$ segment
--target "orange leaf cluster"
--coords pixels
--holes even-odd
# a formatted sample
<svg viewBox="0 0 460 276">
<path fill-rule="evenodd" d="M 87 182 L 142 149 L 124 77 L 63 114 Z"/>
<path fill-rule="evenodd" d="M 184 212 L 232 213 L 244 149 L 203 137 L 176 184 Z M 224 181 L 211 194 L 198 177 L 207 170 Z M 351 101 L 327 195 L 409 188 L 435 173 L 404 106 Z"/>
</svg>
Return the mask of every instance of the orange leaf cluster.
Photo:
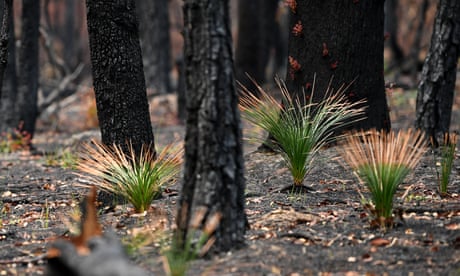
<svg viewBox="0 0 460 276">
<path fill-rule="evenodd" d="M 298 36 L 302 35 L 303 27 L 303 26 L 300 20 L 294 25 L 294 26 L 292 30 L 292 32 L 294 36 Z"/>
</svg>

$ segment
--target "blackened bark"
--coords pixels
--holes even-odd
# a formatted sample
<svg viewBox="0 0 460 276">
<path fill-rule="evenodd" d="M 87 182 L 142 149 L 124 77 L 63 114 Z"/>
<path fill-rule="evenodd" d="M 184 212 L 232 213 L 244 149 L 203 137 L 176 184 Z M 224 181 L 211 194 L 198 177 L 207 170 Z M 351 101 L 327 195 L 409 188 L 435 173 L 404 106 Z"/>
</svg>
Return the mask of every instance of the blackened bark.
<svg viewBox="0 0 460 276">
<path fill-rule="evenodd" d="M 121 146 L 126 150 L 127 142 L 131 142 L 135 151 L 139 153 L 143 144 L 149 145 L 154 151 L 154 139 L 149 112 L 149 108 L 146 93 L 141 51 L 138 34 L 138 23 L 134 0 L 107 0 L 103 1 L 93 0 L 87 0 L 87 20 L 89 36 L 91 61 L 98 116 L 102 137 L 102 142 L 108 145 L 117 144 Z"/>
<path fill-rule="evenodd" d="M 14 19 L 12 15 L 9 22 L 10 26 L 9 31 L 8 54 L 8 60 L 6 70 L 3 78 L 2 93 L 1 105 L 0 110 L 0 132 L 10 131 L 12 129 L 18 127 L 18 117 L 17 110 L 15 107 L 17 97 L 18 89 L 16 66 L 16 40 L 14 34 Z"/>
<path fill-rule="evenodd" d="M 244 85 L 250 91 L 257 95 L 257 90 L 253 83 L 247 76 L 246 73 L 259 84 L 263 84 L 266 80 L 266 71 L 268 62 L 270 58 L 270 52 L 279 38 L 278 27 L 275 19 L 279 0 L 254 0 L 250 1 L 244 0 L 239 0 L 238 5 L 238 38 L 235 56 L 236 79 Z"/>
<path fill-rule="evenodd" d="M 12 15 L 12 0 L 4 0 L 2 10 L 3 10 L 2 15 L 2 22 L 0 32 L 0 103 L 1 105 L 2 89 L 4 76 L 8 61 L 8 45 L 10 32 L 9 31 L 10 26 L 10 22 Z"/>
<path fill-rule="evenodd" d="M 460 53 L 460 2 L 456 0 L 441 0 L 438 6 L 430 48 L 423 67 L 422 74 L 417 97 L 415 126 L 425 131 L 428 136 L 432 138 L 435 145 L 442 141 L 443 135 L 449 132 L 457 69 L 457 64 Z"/>
<path fill-rule="evenodd" d="M 244 243 L 246 220 L 244 209 L 244 193 L 245 185 L 243 173 L 243 164 L 241 138 L 241 125 L 237 106 L 238 102 L 234 84 L 231 35 L 230 29 L 228 1 L 216 0 L 186 0 L 184 7 L 184 31 L 187 97 L 187 115 L 185 146 L 185 167 L 183 183 L 177 220 L 179 233 L 186 233 L 187 225 L 191 215 L 197 208 L 206 207 L 209 213 L 222 213 L 222 219 L 215 233 L 216 241 L 213 247 L 215 251 L 225 251 L 239 247 Z"/>
<path fill-rule="evenodd" d="M 170 76 L 171 66 L 170 37 L 169 32 L 170 26 L 168 8 L 168 0 L 154 0 L 156 1 L 137 0 L 136 4 L 140 20 L 140 31 L 141 45 L 143 56 L 143 62 L 146 82 L 146 86 L 153 89 L 155 93 L 169 93 L 171 90 Z"/>
<path fill-rule="evenodd" d="M 8 46 L 10 31 L 10 25 L 13 8 L 13 0 L 6 0 L 2 2 L 2 25 L 0 31 L 0 106 L 2 102 L 2 94 L 3 80 L 5 75 L 5 71 L 8 64 Z"/>
<path fill-rule="evenodd" d="M 259 16 L 255 16 L 261 9 L 264 0 L 252 0 L 254 1 L 238 0 L 238 37 L 235 55 L 235 78 L 251 91 L 257 94 L 257 90 L 245 74 L 247 74 L 257 82 L 261 84 L 265 81 L 265 69 L 262 65 L 260 57 L 265 50 L 263 49 L 266 47 L 261 24 L 263 20 L 259 20 Z"/>
<path fill-rule="evenodd" d="M 291 6 L 291 18 L 290 27 L 288 72 L 286 78 L 286 83 L 291 93 L 296 94 L 306 88 L 306 93 L 311 93 L 313 81 L 316 73 L 316 85 L 314 93 L 314 101 L 320 101 L 323 97 L 330 80 L 333 76 L 332 87 L 337 88 L 343 84 L 352 84 L 347 93 L 350 101 L 354 102 L 363 99 L 367 99 L 366 119 L 355 123 L 351 127 L 357 129 L 365 129 L 374 128 L 386 130 L 390 128 L 390 122 L 384 87 L 383 68 L 383 55 L 384 1 L 297 1 L 297 7 Z"/>
<path fill-rule="evenodd" d="M 39 62 L 38 58 L 39 52 L 39 43 L 40 1 L 38 0 L 23 0 L 22 5 L 21 45 L 19 49 L 18 94 L 16 106 L 22 128 L 22 130 L 28 133 L 33 137 L 35 130 L 35 125 L 38 114 L 37 104 L 38 92 Z"/>
</svg>

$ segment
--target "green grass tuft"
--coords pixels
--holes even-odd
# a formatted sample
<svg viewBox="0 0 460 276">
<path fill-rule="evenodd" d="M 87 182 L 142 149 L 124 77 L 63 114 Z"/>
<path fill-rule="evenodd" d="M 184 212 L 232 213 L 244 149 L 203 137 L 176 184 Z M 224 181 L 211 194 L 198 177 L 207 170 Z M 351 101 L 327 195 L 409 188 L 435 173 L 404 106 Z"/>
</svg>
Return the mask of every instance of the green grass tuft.
<svg viewBox="0 0 460 276">
<path fill-rule="evenodd" d="M 368 188 L 371 194 L 372 204 L 371 212 L 374 218 L 370 224 L 384 229 L 388 226 L 392 227 L 393 223 L 392 215 L 393 211 L 393 199 L 395 192 L 404 179 L 415 167 L 426 151 L 427 147 L 427 142 L 421 131 L 400 131 L 397 135 L 393 132 L 388 133 L 373 130 L 364 132 L 356 132 L 346 137 L 346 146 L 339 148 L 339 151 L 349 165 L 356 173 L 360 180 L 364 182 Z"/>
<path fill-rule="evenodd" d="M 143 147 L 140 156 L 136 156 L 131 144 L 129 147 L 130 151 L 128 155 L 124 153 L 120 146 L 116 145 L 109 147 L 97 141 L 93 141 L 85 146 L 78 167 L 80 171 L 90 174 L 94 185 L 106 191 L 114 193 L 123 197 L 131 203 L 134 207 L 136 212 L 141 213 L 147 210 L 154 199 L 160 196 L 163 189 L 180 172 L 182 161 L 183 148 L 169 146 L 165 147 L 155 158 L 154 153 L 149 151 L 148 147 Z"/>
<path fill-rule="evenodd" d="M 323 100 L 318 103 L 313 103 L 313 95 L 307 97 L 303 94 L 303 98 L 308 98 L 306 102 L 291 96 L 285 85 L 281 80 L 277 79 L 277 83 L 282 93 L 282 104 L 258 86 L 260 98 L 258 98 L 246 90 L 240 99 L 240 108 L 242 112 L 242 117 L 257 126 L 268 132 L 274 140 L 269 146 L 280 152 L 285 160 L 293 178 L 294 185 L 301 186 L 311 167 L 314 158 L 321 147 L 337 138 L 333 133 L 337 128 L 346 126 L 364 118 L 364 101 L 349 102 L 344 94 L 345 86 L 341 87 L 337 92 L 329 87 Z"/>
<path fill-rule="evenodd" d="M 441 164 L 441 173 L 439 179 L 439 188 L 441 195 L 447 195 L 447 187 L 449 183 L 452 170 L 453 163 L 455 158 L 456 147 L 457 143 L 457 134 L 454 133 L 450 134 L 445 133 L 444 142 L 440 147 L 441 155 L 440 166 Z"/>
</svg>

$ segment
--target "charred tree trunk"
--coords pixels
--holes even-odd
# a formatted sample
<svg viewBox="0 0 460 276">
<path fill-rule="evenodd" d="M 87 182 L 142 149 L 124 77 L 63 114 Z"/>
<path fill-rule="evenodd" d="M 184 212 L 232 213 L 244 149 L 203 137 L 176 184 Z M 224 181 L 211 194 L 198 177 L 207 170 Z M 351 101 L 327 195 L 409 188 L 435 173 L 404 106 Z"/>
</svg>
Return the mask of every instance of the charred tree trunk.
<svg viewBox="0 0 460 276">
<path fill-rule="evenodd" d="M 141 49 L 142 47 L 144 69 L 146 81 L 146 86 L 153 89 L 154 93 L 169 93 L 171 90 L 170 76 L 171 66 L 170 40 L 169 29 L 170 29 L 168 8 L 168 0 L 154 0 L 156 1 L 137 0 L 136 3 L 141 24 L 140 25 Z"/>
<path fill-rule="evenodd" d="M 385 29 L 388 35 L 388 40 L 389 46 L 391 50 L 393 62 L 392 67 L 403 63 L 404 58 L 404 54 L 398 43 L 397 35 L 398 35 L 399 22 L 398 13 L 397 15 L 398 0 L 385 0 Z"/>
<path fill-rule="evenodd" d="M 19 77 L 18 90 L 18 96 L 16 105 L 19 116 L 19 121 L 21 125 L 21 129 L 29 134 L 33 137 L 35 130 L 35 125 L 38 114 L 37 102 L 38 96 L 38 92 L 39 62 L 38 58 L 39 52 L 39 41 L 40 7 L 40 0 L 23 0 L 22 5 L 21 45 L 19 49 L 19 68 L 18 73 Z"/>
<path fill-rule="evenodd" d="M 1 103 L 3 81 L 5 73 L 6 68 L 8 63 L 8 43 L 10 39 L 15 39 L 10 37 L 10 33 L 9 31 L 10 27 L 10 23 L 12 15 L 12 0 L 4 0 L 1 7 L 2 11 L 2 17 L 0 33 L 0 105 Z"/>
<path fill-rule="evenodd" d="M 127 142 L 131 142 L 135 151 L 139 153 L 143 144 L 148 145 L 154 150 L 154 139 L 149 112 L 149 108 L 146 93 L 141 51 L 138 34 L 138 23 L 134 0 L 99 1 L 95 0 L 87 0 L 87 17 L 93 78 L 98 116 L 102 137 L 102 142 L 108 145 L 117 144 L 127 149 Z"/>
<path fill-rule="evenodd" d="M 246 222 L 246 216 L 244 210 L 244 193 L 245 185 L 243 173 L 243 164 L 241 138 L 241 126 L 238 108 L 238 100 L 234 85 L 231 34 L 230 30 L 228 1 L 214 0 L 186 0 L 184 7 L 184 31 L 187 97 L 187 113 L 185 151 L 185 167 L 182 191 L 179 204 L 180 208 L 177 219 L 179 234 L 187 233 L 188 223 L 193 212 L 202 207 L 207 208 L 209 214 L 221 213 L 222 219 L 215 233 L 216 241 L 213 247 L 215 251 L 226 251 L 241 246 L 244 242 L 244 237 Z"/>
<path fill-rule="evenodd" d="M 441 0 L 438 6 L 430 48 L 423 67 L 421 80 L 417 97 L 416 114 L 416 127 L 424 130 L 429 137 L 432 138 L 435 145 L 442 141 L 443 135 L 449 132 L 457 71 L 457 64 L 460 53 L 460 2 L 456 0 Z"/>
<path fill-rule="evenodd" d="M 6 70 L 3 77 L 2 92 L 2 96 L 0 104 L 0 114 L 2 114 L 0 117 L 0 132 L 5 132 L 18 127 L 18 115 L 15 107 L 17 96 L 18 90 L 16 66 L 16 41 L 14 33 L 14 19 L 12 15 L 9 20 L 9 25 L 8 58 Z"/>
<path fill-rule="evenodd" d="M 76 55 L 76 45 L 78 33 L 76 31 L 76 26 L 75 22 L 76 18 L 75 10 L 76 2 L 75 0 L 65 0 L 65 17 L 63 37 L 64 51 L 63 56 L 65 64 L 72 70 L 77 66 L 78 57 Z"/>
<path fill-rule="evenodd" d="M 5 75 L 5 71 L 8 64 L 8 44 L 10 37 L 10 25 L 13 8 L 13 0 L 4 0 L 2 8 L 3 12 L 2 13 L 2 24 L 0 32 L 0 105 L 2 101 L 2 95 L 3 79 Z"/>
<path fill-rule="evenodd" d="M 277 39 L 279 39 L 279 33 L 276 33 L 277 24 L 275 19 L 279 0 L 255 0 L 249 1 L 243 0 L 239 0 L 238 5 L 238 38 L 235 56 L 236 79 L 244 85 L 248 90 L 257 94 L 257 90 L 250 79 L 245 75 L 247 74 L 259 84 L 263 84 L 266 80 L 266 72 L 271 50 L 275 45 Z"/>
<path fill-rule="evenodd" d="M 318 101 L 323 98 L 330 79 L 333 78 L 332 87 L 337 88 L 343 84 L 352 84 L 346 92 L 350 101 L 354 102 L 363 99 L 367 100 L 366 119 L 355 123 L 351 128 L 360 129 L 376 128 L 389 130 L 390 126 L 389 113 L 385 94 L 383 72 L 384 1 L 298 1 L 296 6 L 290 4 L 291 14 L 288 60 L 288 71 L 286 79 L 286 83 L 290 92 L 294 94 L 300 93 L 305 89 L 306 94 L 311 93 L 313 81 L 316 73 L 316 84 L 313 101 Z"/>
<path fill-rule="evenodd" d="M 416 31 L 414 39 L 409 56 L 409 60 L 413 60 L 409 64 L 409 70 L 408 70 L 411 75 L 413 79 L 417 79 L 417 74 L 420 70 L 420 66 L 421 62 L 419 60 L 419 54 L 421 50 L 422 46 L 421 44 L 422 38 L 424 31 L 424 27 L 426 18 L 426 14 L 429 7 L 429 0 L 424 0 L 420 8 L 419 15 L 419 23 L 415 31 Z"/>
</svg>

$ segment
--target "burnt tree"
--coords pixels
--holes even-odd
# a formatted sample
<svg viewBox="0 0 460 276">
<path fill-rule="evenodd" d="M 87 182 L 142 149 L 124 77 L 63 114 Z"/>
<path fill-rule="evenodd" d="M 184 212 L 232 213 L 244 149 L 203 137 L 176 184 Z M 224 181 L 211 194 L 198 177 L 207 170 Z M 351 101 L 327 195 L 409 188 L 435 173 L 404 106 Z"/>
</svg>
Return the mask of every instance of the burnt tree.
<svg viewBox="0 0 460 276">
<path fill-rule="evenodd" d="M 149 112 L 149 108 L 146 93 L 141 51 L 138 33 L 138 22 L 134 0 L 108 0 L 102 1 L 86 0 L 87 18 L 93 78 L 98 117 L 101 130 L 102 142 L 108 145 L 117 144 L 127 149 L 127 142 L 132 143 L 134 150 L 139 153 L 143 144 L 149 145 L 154 151 L 154 139 Z"/>
<path fill-rule="evenodd" d="M 23 0 L 22 5 L 21 44 L 19 49 L 18 92 L 16 106 L 16 111 L 19 116 L 18 121 L 22 126 L 21 129 L 33 136 L 35 129 L 35 125 L 38 114 L 37 102 L 38 96 L 38 92 L 39 62 L 38 58 L 39 54 L 39 44 L 40 0 Z"/>
<path fill-rule="evenodd" d="M 77 62 L 79 58 L 77 55 L 78 38 L 78 34 L 76 26 L 76 8 L 77 0 L 65 0 L 65 11 L 64 9 L 65 19 L 63 29 L 62 37 L 64 48 L 63 57 L 65 65 L 66 64 L 72 69 L 77 66 Z"/>
<path fill-rule="evenodd" d="M 460 53 L 460 2 L 456 0 L 441 0 L 439 3 L 434 25 L 430 48 L 424 64 L 416 102 L 416 127 L 425 131 L 432 140 L 435 145 L 442 141 L 444 134 L 449 132 L 455 86 L 457 71 L 457 64 Z"/>
<path fill-rule="evenodd" d="M 241 140 L 241 126 L 239 112 L 237 107 L 238 101 L 234 83 L 231 34 L 230 29 L 228 1 L 214 0 L 186 0 L 184 6 L 184 53 L 187 96 L 187 111 L 185 149 L 185 164 L 182 191 L 179 204 L 180 208 L 177 219 L 179 235 L 186 233 L 189 220 L 196 209 L 206 207 L 209 214 L 218 213 L 222 214 L 222 219 L 215 233 L 216 241 L 213 247 L 215 251 L 226 251 L 241 246 L 244 242 L 244 237 L 246 222 L 246 216 L 244 210 L 244 195 L 245 183 L 243 173 L 243 160 Z"/>
<path fill-rule="evenodd" d="M 252 78 L 259 84 L 263 84 L 266 80 L 266 70 L 270 58 L 271 50 L 275 48 L 277 41 L 282 40 L 279 28 L 276 19 L 279 0 L 254 0 L 250 1 L 244 0 L 238 0 L 238 36 L 235 57 L 236 80 L 240 81 L 250 91 L 257 94 L 257 90 L 255 86 L 247 76 L 248 75 Z"/>
<path fill-rule="evenodd" d="M 10 39 L 10 34 L 9 30 L 10 26 L 10 22 L 12 15 L 12 0 L 4 0 L 2 3 L 2 17 L 0 33 L 0 103 L 1 105 L 2 88 L 3 84 L 3 80 L 8 62 L 8 43 Z"/>
<path fill-rule="evenodd" d="M 168 0 L 157 0 L 153 1 L 137 0 L 136 4 L 139 16 L 140 24 L 140 35 L 146 84 L 147 87 L 153 89 L 155 93 L 169 93 L 171 90 L 170 73 L 171 69 L 171 47 L 169 30 L 170 28 L 168 8 Z"/>
<path fill-rule="evenodd" d="M 388 36 L 388 42 L 392 55 L 392 64 L 398 65 L 402 63 L 404 58 L 404 54 L 400 46 L 399 47 L 397 36 L 398 36 L 399 20 L 397 12 L 398 4 L 399 1 L 395 0 L 385 0 L 385 26 L 386 36 Z"/>
<path fill-rule="evenodd" d="M 9 26 L 8 53 L 8 58 L 7 63 L 3 77 L 2 86 L 2 91 L 0 103 L 0 132 L 5 132 L 18 127 L 17 116 L 15 107 L 17 96 L 17 88 L 16 55 L 16 48 L 15 44 L 16 40 L 14 34 L 14 17 L 11 15 L 8 22 Z"/>
<path fill-rule="evenodd" d="M 312 85 L 316 73 L 316 83 L 313 100 L 318 101 L 322 99 L 332 77 L 331 87 L 337 88 L 343 84 L 351 84 L 350 88 L 346 91 L 350 101 L 354 102 L 363 99 L 367 99 L 366 119 L 353 124 L 351 128 L 360 129 L 367 129 L 372 128 L 389 130 L 390 126 L 389 112 L 385 94 L 383 70 L 384 28 L 384 1 L 289 1 L 289 6 L 291 13 L 288 56 L 288 70 L 286 78 L 287 87 L 293 95 L 304 92 L 309 96 L 312 92 Z"/>
</svg>

